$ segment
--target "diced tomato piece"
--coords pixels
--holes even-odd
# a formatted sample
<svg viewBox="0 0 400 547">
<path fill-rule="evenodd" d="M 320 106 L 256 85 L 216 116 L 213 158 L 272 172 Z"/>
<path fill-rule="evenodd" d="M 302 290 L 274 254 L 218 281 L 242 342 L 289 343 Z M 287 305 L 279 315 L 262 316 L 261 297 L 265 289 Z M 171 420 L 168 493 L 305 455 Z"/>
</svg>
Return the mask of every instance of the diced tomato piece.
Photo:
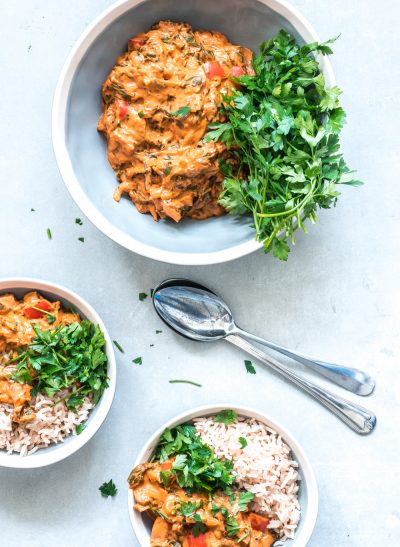
<svg viewBox="0 0 400 547">
<path fill-rule="evenodd" d="M 119 111 L 119 118 L 122 119 L 124 118 L 127 113 L 128 109 L 128 103 L 124 100 L 120 99 L 116 99 L 116 104 Z"/>
<path fill-rule="evenodd" d="M 39 301 L 35 306 L 35 308 L 32 307 L 28 307 L 24 309 L 24 313 L 31 319 L 37 319 L 42 317 L 45 312 L 49 312 L 52 309 L 50 304 L 46 301 Z M 43 312 L 42 312 L 38 310 L 43 310 Z M 36 308 L 40 308 L 38 309 L 34 309 Z"/>
<path fill-rule="evenodd" d="M 208 533 L 203 533 L 205 534 L 200 534 L 196 537 L 191 534 L 187 535 L 188 545 L 190 547 L 207 547 L 207 539 Z"/>
<path fill-rule="evenodd" d="M 245 72 L 241 66 L 233 66 L 230 72 L 230 76 L 235 77 L 239 77 L 245 74 Z"/>
<path fill-rule="evenodd" d="M 146 43 L 146 41 L 142 39 L 129 39 L 128 41 L 128 45 L 133 49 L 137 49 L 142 46 Z"/>
<path fill-rule="evenodd" d="M 161 463 L 161 469 L 165 471 L 170 470 L 172 466 L 172 461 L 168 460 L 167 460 Z"/>
<path fill-rule="evenodd" d="M 222 67 L 218 61 L 211 61 L 205 63 L 204 66 L 205 73 L 208 79 L 212 79 L 215 77 L 224 77 L 225 75 L 224 71 Z"/>
<path fill-rule="evenodd" d="M 269 523 L 269 519 L 266 517 L 259 515 L 255 513 L 250 513 L 249 518 L 251 527 L 255 530 L 262 531 L 260 532 L 265 532 Z"/>
</svg>

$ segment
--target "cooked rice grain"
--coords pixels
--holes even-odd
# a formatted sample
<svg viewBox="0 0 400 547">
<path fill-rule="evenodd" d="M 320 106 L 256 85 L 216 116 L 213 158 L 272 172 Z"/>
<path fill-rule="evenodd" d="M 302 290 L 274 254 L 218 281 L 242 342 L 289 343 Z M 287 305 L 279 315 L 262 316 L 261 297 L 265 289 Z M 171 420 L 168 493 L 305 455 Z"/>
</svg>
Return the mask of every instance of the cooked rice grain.
<svg viewBox="0 0 400 547">
<path fill-rule="evenodd" d="M 68 409 L 64 401 L 54 406 L 54 401 L 60 399 L 66 395 L 69 391 L 64 391 L 57 394 L 57 398 L 50 398 L 40 392 L 33 400 L 31 406 L 36 416 L 34 421 L 22 424 L 12 423 L 13 405 L 0 404 L 0 449 L 6 450 L 10 454 L 18 451 L 22 457 L 33 453 L 37 450 L 62 441 L 75 432 L 76 426 L 86 421 L 93 406 L 90 398 L 85 398 L 83 403 L 76 413 Z"/>
<path fill-rule="evenodd" d="M 229 426 L 213 421 L 213 417 L 193 419 L 195 426 L 204 443 L 208 444 L 213 450 L 216 456 L 232 460 L 239 488 L 255 493 L 255 497 L 251 505 L 251 509 L 261 514 L 268 516 L 270 522 L 268 527 L 282 539 L 293 538 L 300 518 L 300 507 L 298 499 L 299 482 L 300 478 L 297 471 L 298 463 L 292 459 L 291 451 L 276 432 L 254 419 L 247 419 L 239 417 L 235 423 Z M 244 437 L 249 444 L 242 450 L 238 437 Z"/>
</svg>

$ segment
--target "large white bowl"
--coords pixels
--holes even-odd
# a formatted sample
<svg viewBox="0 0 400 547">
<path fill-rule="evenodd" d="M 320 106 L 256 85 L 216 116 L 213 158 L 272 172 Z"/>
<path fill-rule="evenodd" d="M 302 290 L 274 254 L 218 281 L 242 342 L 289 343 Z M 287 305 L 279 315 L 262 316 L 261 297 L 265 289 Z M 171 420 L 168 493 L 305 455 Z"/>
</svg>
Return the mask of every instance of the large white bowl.
<svg viewBox="0 0 400 547">
<path fill-rule="evenodd" d="M 54 97 L 52 124 L 53 145 L 60 172 L 73 198 L 82 211 L 102 232 L 121 245 L 144 256 L 170 263 L 190 265 L 212 264 L 232 260 L 262 248 L 253 238 L 254 234 L 248 217 L 227 216 L 200 221 L 186 219 L 177 225 L 173 221 L 165 220 L 155 223 L 151 216 L 140 214 L 127 198 L 116 204 L 112 197 L 113 191 L 117 184 L 114 173 L 108 162 L 105 139 L 95 129 L 101 112 L 100 97 L 102 84 L 120 54 L 126 50 L 128 39 L 138 33 L 149 29 L 152 24 L 163 19 L 189 22 L 193 27 L 221 31 L 233 42 L 247 46 L 256 51 L 260 42 L 269 38 L 282 28 L 292 33 L 300 42 L 317 41 L 318 37 L 312 27 L 298 11 L 283 0 L 168 0 L 122 0 L 111 6 L 90 24 L 73 48 L 61 72 Z M 328 87 L 334 85 L 334 75 L 329 61 L 324 57 L 319 59 Z"/>
<path fill-rule="evenodd" d="M 318 491 L 315 476 L 308 458 L 295 438 L 280 424 L 266 415 L 251 408 L 227 404 L 218 404 L 199 407 L 183 413 L 169 420 L 152 435 L 139 454 L 133 467 L 149 460 L 164 430 L 188 422 L 194 418 L 199 417 L 213 415 L 224 409 L 233 409 L 238 415 L 257 419 L 280 434 L 293 453 L 294 458 L 299 464 L 299 473 L 301 478 L 299 496 L 299 500 L 301 508 L 301 519 L 293 540 L 288 540 L 284 543 L 285 547 L 305 547 L 310 538 L 314 528 L 318 511 Z M 142 547 L 149 547 L 150 543 L 151 523 L 145 515 L 133 509 L 134 501 L 132 490 L 128 488 L 128 510 L 133 529 L 139 542 Z"/>
<path fill-rule="evenodd" d="M 30 455 L 21 457 L 18 453 L 7 454 L 4 450 L 0 450 L 0 466 L 16 468 L 35 468 L 49 465 L 57 462 L 73 454 L 89 441 L 101 426 L 109 411 L 114 397 L 116 382 L 116 365 L 112 342 L 103 322 L 95 310 L 82 298 L 72 291 L 58 284 L 30 278 L 10 278 L 8 279 L 0 279 L 0 295 L 9 292 L 14 294 L 19 298 L 23 297 L 29 291 L 37 291 L 51 301 L 59 300 L 66 308 L 70 307 L 83 318 L 89 320 L 100 327 L 104 335 L 106 344 L 105 348 L 108 360 L 107 370 L 109 378 L 109 386 L 104 392 L 98 403 L 91 411 L 88 419 L 85 423 L 86 427 L 80 435 L 72 435 L 66 438 L 61 443 L 53 444 Z"/>
</svg>

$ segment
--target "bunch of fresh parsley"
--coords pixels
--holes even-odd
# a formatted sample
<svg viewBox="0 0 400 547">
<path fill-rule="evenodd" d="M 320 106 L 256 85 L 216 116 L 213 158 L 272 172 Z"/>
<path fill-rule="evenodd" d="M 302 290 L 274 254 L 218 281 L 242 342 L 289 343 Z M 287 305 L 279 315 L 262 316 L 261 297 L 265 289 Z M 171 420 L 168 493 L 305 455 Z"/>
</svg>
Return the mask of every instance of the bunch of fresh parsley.
<svg viewBox="0 0 400 547">
<path fill-rule="evenodd" d="M 104 350 L 105 342 L 104 335 L 98 326 L 85 319 L 79 323 L 75 322 L 68 325 L 61 325 L 52 331 L 48 330 L 43 331 L 36 325 L 32 325 L 36 336 L 25 350 L 21 350 L 18 356 L 14 360 L 17 365 L 12 379 L 21 383 L 27 383 L 33 386 L 31 392 L 33 396 L 40 392 L 46 393 L 49 397 L 53 397 L 59 392 L 65 389 L 71 390 L 70 394 L 64 399 L 68 408 L 75 411 L 82 403 L 85 396 L 90 395 L 95 405 L 108 385 L 107 366 L 107 357 Z"/>
<path fill-rule="evenodd" d="M 275 37 L 260 45 L 260 53 L 253 58 L 254 76 L 244 75 L 233 79 L 241 86 L 223 95 L 221 111 L 227 120 L 221 123 L 212 123 L 205 139 L 223 141 L 231 152 L 231 159 L 220 163 L 220 169 L 225 176 L 220 202 L 227 210 L 235 214 L 251 213 L 257 240 L 263 242 L 265 252 L 272 251 L 273 255 L 282 260 L 287 260 L 289 251 L 288 239 L 294 244 L 294 232 L 300 226 L 306 233 L 305 218 L 315 224 L 317 209 L 335 206 L 339 193 L 336 185 L 344 184 L 356 186 L 362 183 L 354 179 L 339 150 L 339 134 L 345 120 L 345 113 L 339 104 L 340 89 L 336 86 L 326 90 L 324 77 L 311 53 L 331 54 L 330 41 L 299 46 L 287 32 L 281 30 Z"/>
<path fill-rule="evenodd" d="M 205 490 L 211 492 L 219 489 L 223 490 L 234 482 L 235 478 L 232 472 L 234 466 L 230 460 L 222 460 L 216 457 L 210 447 L 204 444 L 193 425 L 183 425 L 170 429 L 166 429 L 161 437 L 156 449 L 154 457 L 162 462 L 174 456 L 171 469 L 167 471 L 161 471 L 160 478 L 166 486 L 170 483 L 172 478 L 175 477 L 179 486 L 190 491 Z"/>
</svg>

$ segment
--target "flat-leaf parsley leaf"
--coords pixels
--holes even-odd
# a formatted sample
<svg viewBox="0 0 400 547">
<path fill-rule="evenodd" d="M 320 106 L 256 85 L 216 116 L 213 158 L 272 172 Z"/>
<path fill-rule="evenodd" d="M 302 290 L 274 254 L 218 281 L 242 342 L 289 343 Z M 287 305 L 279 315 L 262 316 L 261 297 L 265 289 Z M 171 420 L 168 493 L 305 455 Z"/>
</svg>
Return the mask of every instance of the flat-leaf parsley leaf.
<svg viewBox="0 0 400 547">
<path fill-rule="evenodd" d="M 105 497 L 112 496 L 112 497 L 116 495 L 118 489 L 117 489 L 115 484 L 111 478 L 110 481 L 106 482 L 103 483 L 99 488 L 100 491 L 102 496 Z"/>
</svg>

